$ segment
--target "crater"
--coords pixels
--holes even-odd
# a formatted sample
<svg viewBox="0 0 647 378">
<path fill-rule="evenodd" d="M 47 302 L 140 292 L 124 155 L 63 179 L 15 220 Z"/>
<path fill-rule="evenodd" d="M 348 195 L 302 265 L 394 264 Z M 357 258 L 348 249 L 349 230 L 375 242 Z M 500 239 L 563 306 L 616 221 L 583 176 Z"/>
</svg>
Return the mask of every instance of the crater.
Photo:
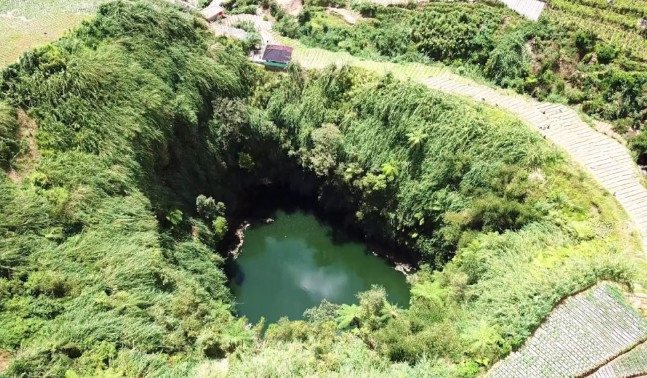
<svg viewBox="0 0 647 378">
<path fill-rule="evenodd" d="M 236 308 L 239 315 L 246 316 L 251 322 L 258 322 L 262 317 L 268 322 L 274 322 L 283 317 L 293 320 L 302 318 L 305 310 L 317 306 L 324 300 L 338 304 L 357 303 L 356 293 L 368 290 L 374 285 L 383 286 L 390 302 L 401 307 L 409 306 L 409 287 L 405 275 L 397 270 L 373 248 L 350 234 L 317 217 L 305 209 L 284 209 L 275 210 L 265 221 L 253 222 L 244 234 L 244 243 L 237 258 L 229 260 L 227 266 L 231 289 L 236 299 Z"/>
</svg>

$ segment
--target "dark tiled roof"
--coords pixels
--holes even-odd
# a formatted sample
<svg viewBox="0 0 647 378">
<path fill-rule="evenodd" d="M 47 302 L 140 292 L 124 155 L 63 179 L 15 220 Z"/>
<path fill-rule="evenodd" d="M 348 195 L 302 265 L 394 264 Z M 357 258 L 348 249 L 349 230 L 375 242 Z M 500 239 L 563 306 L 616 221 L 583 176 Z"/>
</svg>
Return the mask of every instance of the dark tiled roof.
<svg viewBox="0 0 647 378">
<path fill-rule="evenodd" d="M 273 61 L 283 63 L 289 63 L 291 59 L 293 49 L 291 47 L 279 45 L 267 45 L 267 46 L 263 55 L 263 60 L 268 61 Z"/>
</svg>

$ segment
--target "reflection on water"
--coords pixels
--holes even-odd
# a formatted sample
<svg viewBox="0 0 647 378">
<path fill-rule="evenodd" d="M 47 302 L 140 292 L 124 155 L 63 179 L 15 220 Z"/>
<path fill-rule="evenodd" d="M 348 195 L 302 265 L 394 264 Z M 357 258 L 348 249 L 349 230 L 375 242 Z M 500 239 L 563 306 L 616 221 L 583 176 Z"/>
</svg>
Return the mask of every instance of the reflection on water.
<svg viewBox="0 0 647 378">
<path fill-rule="evenodd" d="M 245 242 L 239 257 L 229 269 L 234 271 L 230 285 L 238 303 L 237 311 L 255 323 L 262 316 L 272 323 L 283 316 L 295 319 L 301 318 L 304 310 L 316 306 L 324 299 L 334 303 L 356 303 L 356 293 L 369 289 L 373 283 L 385 287 L 391 302 L 406 306 L 409 299 L 409 289 L 404 276 L 391 267 L 383 260 L 370 254 L 364 245 L 333 235 L 329 226 L 321 224 L 313 215 L 301 212 L 286 213 L 276 212 L 273 223 L 254 226 L 245 232 Z"/>
</svg>

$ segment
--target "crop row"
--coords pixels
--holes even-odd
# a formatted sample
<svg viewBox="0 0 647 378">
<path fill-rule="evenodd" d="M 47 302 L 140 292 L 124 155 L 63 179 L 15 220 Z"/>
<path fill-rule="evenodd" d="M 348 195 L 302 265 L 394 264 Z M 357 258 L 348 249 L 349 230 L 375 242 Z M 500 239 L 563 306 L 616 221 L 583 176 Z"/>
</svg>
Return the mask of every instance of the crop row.
<svg viewBox="0 0 647 378">
<path fill-rule="evenodd" d="M 600 369 L 589 378 L 621 377 L 639 376 L 643 374 L 647 374 L 647 342 L 645 342 L 627 353 L 617 358 L 610 363 Z"/>
<path fill-rule="evenodd" d="M 572 14 L 562 10 L 553 9 L 549 11 L 552 20 L 564 26 L 577 30 L 588 30 L 594 32 L 603 40 L 620 46 L 627 51 L 633 56 L 642 60 L 647 60 L 647 51 L 645 39 L 636 33 L 632 33 L 613 25 L 605 24 L 601 27 L 600 22 L 593 22 L 589 19 L 578 17 Z"/>
<path fill-rule="evenodd" d="M 637 22 L 638 18 L 617 13 L 609 9 L 602 9 L 589 7 L 585 5 L 575 3 L 569 0 L 551 0 L 550 4 L 552 8 L 562 10 L 566 12 L 571 13 L 575 16 L 587 17 L 595 20 L 592 24 L 596 24 L 601 21 L 623 27 L 628 30 L 637 30 Z"/>
<path fill-rule="evenodd" d="M 531 376 L 576 376 L 592 368 L 647 338 L 647 323 L 627 304 L 622 296 L 615 288 L 603 284 L 566 300 L 563 305 L 556 308 L 542 326 L 520 351 L 513 354 L 496 369 L 492 370 L 492 377 Z M 624 364 L 618 366 L 618 370 L 637 371 L 633 359 L 627 358 Z"/>
<path fill-rule="evenodd" d="M 572 3 L 578 3 L 582 5 L 599 9 L 612 11 L 630 16 L 641 17 L 647 17 L 647 2 L 634 0 L 614 0 L 611 6 L 607 0 L 573 0 Z"/>
</svg>

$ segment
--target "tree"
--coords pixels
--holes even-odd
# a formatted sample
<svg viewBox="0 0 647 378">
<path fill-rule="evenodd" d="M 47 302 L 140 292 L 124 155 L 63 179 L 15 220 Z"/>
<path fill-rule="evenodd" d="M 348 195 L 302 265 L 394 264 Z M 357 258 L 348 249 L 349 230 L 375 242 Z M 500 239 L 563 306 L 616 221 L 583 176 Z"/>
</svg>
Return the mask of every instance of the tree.
<svg viewBox="0 0 647 378">
<path fill-rule="evenodd" d="M 428 136 L 422 128 L 419 128 L 406 134 L 410 148 L 415 149 L 416 149 L 420 148 Z"/>
<path fill-rule="evenodd" d="M 223 216 L 225 212 L 225 207 L 224 203 L 220 202 L 216 202 L 212 197 L 207 197 L 204 195 L 199 195 L 196 199 L 196 209 L 199 215 L 203 216 L 207 219 L 212 219 L 218 216 Z"/>
<path fill-rule="evenodd" d="M 180 225 L 183 219 L 183 215 L 182 211 L 178 209 L 173 209 L 166 217 L 166 219 L 171 223 L 172 227 L 176 227 Z"/>
<path fill-rule="evenodd" d="M 395 180 L 399 172 L 397 167 L 395 163 L 394 162 L 390 162 L 388 163 L 383 163 L 381 167 L 382 173 L 385 177 L 388 182 Z"/>
</svg>

